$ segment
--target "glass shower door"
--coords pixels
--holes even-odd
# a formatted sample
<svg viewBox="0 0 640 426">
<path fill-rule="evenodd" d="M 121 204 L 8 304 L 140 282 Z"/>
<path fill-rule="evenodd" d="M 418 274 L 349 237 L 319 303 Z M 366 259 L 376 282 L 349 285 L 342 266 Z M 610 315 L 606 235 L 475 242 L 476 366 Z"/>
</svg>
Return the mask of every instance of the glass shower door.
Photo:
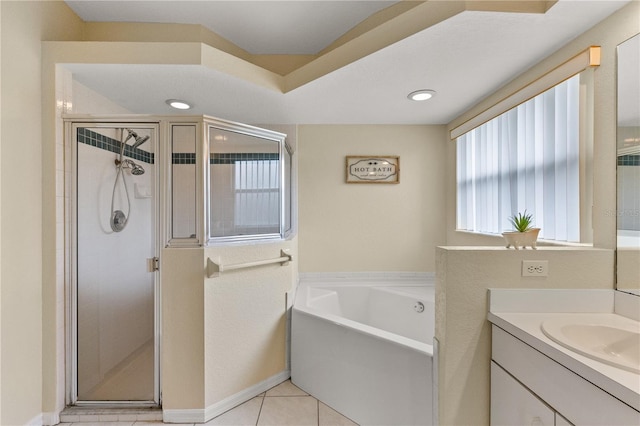
<svg viewBox="0 0 640 426">
<path fill-rule="evenodd" d="M 74 320 L 75 340 L 75 381 L 74 403 L 91 402 L 128 402 L 159 403 L 156 333 L 156 274 L 153 259 L 157 257 L 156 234 L 156 168 L 154 155 L 158 132 L 157 126 L 150 124 L 94 124 L 74 124 L 72 131 L 75 137 L 75 269 L 75 316 Z"/>
</svg>

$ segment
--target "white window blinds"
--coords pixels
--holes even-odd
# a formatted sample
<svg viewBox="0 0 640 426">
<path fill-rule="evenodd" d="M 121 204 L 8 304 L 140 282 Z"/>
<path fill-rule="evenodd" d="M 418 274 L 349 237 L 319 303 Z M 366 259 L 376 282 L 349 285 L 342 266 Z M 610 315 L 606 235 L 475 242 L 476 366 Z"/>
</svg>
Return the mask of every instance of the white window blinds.
<svg viewBox="0 0 640 426">
<path fill-rule="evenodd" d="M 540 238 L 563 241 L 580 241 L 579 124 L 579 75 L 577 75 L 457 138 L 457 229 L 487 233 L 500 233 L 511 228 L 508 219 L 511 215 L 526 211 L 533 214 L 535 226 L 541 228 Z"/>
<path fill-rule="evenodd" d="M 280 200 L 279 160 L 261 159 L 248 161 L 239 161 L 235 163 L 235 227 L 251 230 L 255 233 L 279 233 Z"/>
</svg>

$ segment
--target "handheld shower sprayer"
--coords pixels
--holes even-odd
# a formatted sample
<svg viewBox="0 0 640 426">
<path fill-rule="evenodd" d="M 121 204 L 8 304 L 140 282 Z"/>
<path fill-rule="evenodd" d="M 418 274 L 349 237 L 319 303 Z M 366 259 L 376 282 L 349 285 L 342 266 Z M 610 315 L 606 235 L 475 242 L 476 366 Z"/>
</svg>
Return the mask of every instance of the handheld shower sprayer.
<svg viewBox="0 0 640 426">
<path fill-rule="evenodd" d="M 129 159 L 127 159 L 121 160 L 117 159 L 116 158 L 115 163 L 117 167 L 120 167 L 120 163 L 122 168 L 124 168 L 129 169 L 132 175 L 136 175 L 136 176 L 144 174 L 145 172 L 144 168 L 133 161 Z"/>
</svg>

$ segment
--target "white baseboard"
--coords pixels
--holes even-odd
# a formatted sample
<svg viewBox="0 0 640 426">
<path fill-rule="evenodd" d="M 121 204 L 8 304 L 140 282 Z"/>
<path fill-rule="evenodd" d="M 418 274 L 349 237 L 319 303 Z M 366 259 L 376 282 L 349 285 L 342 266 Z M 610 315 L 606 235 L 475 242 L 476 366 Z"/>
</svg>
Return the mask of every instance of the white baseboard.
<svg viewBox="0 0 640 426">
<path fill-rule="evenodd" d="M 60 423 L 60 413 L 56 412 L 44 412 L 46 413 L 42 413 L 42 422 L 41 424 L 45 426 L 51 426 L 56 425 Z"/>
<path fill-rule="evenodd" d="M 57 425 L 60 421 L 60 413 L 40 413 L 32 419 L 28 421 L 25 425 L 30 426 L 50 426 Z"/>
<path fill-rule="evenodd" d="M 163 423 L 204 423 L 208 420 L 205 420 L 205 409 L 163 409 Z"/>
<path fill-rule="evenodd" d="M 290 370 L 285 370 L 251 387 L 239 392 L 203 409 L 163 409 L 163 421 L 167 423 L 204 423 L 218 416 L 240 404 L 245 402 L 267 390 L 286 380 L 290 377 Z"/>
<path fill-rule="evenodd" d="M 24 425 L 28 426 L 39 426 L 43 425 L 42 416 L 42 414 L 40 414 L 30 420 Z"/>
</svg>

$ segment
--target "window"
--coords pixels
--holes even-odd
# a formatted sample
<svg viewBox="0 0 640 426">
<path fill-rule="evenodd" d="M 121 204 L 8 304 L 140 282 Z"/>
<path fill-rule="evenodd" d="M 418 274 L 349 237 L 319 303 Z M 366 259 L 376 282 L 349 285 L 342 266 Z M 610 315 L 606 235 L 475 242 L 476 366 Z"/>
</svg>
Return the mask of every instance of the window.
<svg viewBox="0 0 640 426">
<path fill-rule="evenodd" d="M 171 125 L 171 175 L 172 179 L 171 186 L 172 191 L 171 196 L 171 240 L 195 239 L 197 235 L 197 223 L 196 204 L 197 194 L 196 143 L 197 125 L 189 122 L 177 125 Z"/>
<path fill-rule="evenodd" d="M 163 157 L 166 170 L 167 189 L 165 209 L 167 240 L 167 247 L 200 247 L 208 244 L 229 243 L 243 241 L 286 239 L 293 234 L 295 226 L 292 216 L 295 211 L 292 183 L 293 152 L 286 140 L 287 134 L 206 116 L 192 117 L 173 118 L 168 124 L 168 143 L 164 145 Z"/>
<path fill-rule="evenodd" d="M 210 195 L 209 199 L 210 209 L 209 233 L 212 240 L 231 240 L 255 238 L 283 237 L 288 229 L 290 208 L 286 205 L 290 202 L 290 186 L 286 180 L 290 177 L 287 173 L 290 155 L 284 143 L 284 135 L 276 134 L 253 134 L 249 131 L 237 131 L 209 126 L 210 168 Z"/>
<path fill-rule="evenodd" d="M 561 241 L 580 241 L 580 75 L 576 75 L 541 94 L 517 106 L 457 138 L 457 229 L 498 234 L 511 228 L 508 218 L 516 213 L 526 211 L 533 214 L 536 227 L 541 227 L 540 238 Z"/>
<path fill-rule="evenodd" d="M 235 195 L 234 224 L 238 233 L 254 234 L 259 233 L 279 233 L 279 215 L 280 211 L 279 194 L 280 183 L 278 154 L 260 154 L 249 158 L 258 157 L 254 159 L 241 159 L 235 163 Z"/>
</svg>

